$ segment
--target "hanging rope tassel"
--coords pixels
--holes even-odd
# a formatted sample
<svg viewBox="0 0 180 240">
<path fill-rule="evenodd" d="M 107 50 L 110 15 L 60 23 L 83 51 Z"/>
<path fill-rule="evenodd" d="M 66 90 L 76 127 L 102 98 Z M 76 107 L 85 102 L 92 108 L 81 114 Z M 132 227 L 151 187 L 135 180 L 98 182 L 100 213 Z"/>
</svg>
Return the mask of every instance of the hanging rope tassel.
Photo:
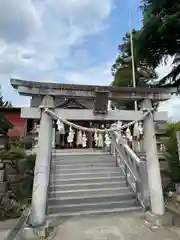
<svg viewBox="0 0 180 240">
<path fill-rule="evenodd" d="M 139 144 L 140 134 L 139 129 L 139 125 L 137 121 L 134 125 L 133 130 L 133 140 L 135 141 L 132 141 L 132 149 L 137 152 L 137 150 L 138 152 L 140 148 Z"/>
<path fill-rule="evenodd" d="M 82 145 L 83 147 L 87 147 L 87 138 L 85 133 L 84 131 L 82 138 Z"/>
<path fill-rule="evenodd" d="M 98 140 L 98 147 L 103 147 L 104 145 L 104 141 L 102 133 L 99 133 Z"/>
<path fill-rule="evenodd" d="M 64 123 L 58 119 L 56 125 L 57 123 L 58 132 L 59 130 L 60 134 L 64 135 L 65 134 L 65 130 Z"/>
<path fill-rule="evenodd" d="M 106 133 L 105 136 L 105 145 L 109 148 L 111 144 L 111 141 L 108 133 Z"/>
<path fill-rule="evenodd" d="M 139 139 L 140 135 L 139 129 L 139 125 L 137 121 L 134 125 L 133 132 L 133 136 L 137 141 Z"/>
<path fill-rule="evenodd" d="M 141 136 L 144 134 L 143 123 L 141 122 L 139 122 L 139 127 L 138 125 L 140 137 Z"/>
<path fill-rule="evenodd" d="M 77 143 L 76 141 L 77 146 L 82 145 L 82 131 L 78 131 L 77 136 Z"/>
<path fill-rule="evenodd" d="M 132 141 L 132 137 L 131 132 L 129 128 L 130 127 L 128 127 L 125 132 L 126 132 L 126 136 L 129 141 L 131 142 Z"/>
<path fill-rule="evenodd" d="M 98 138 L 99 140 L 97 132 L 95 132 L 94 136 L 95 146 L 98 147 Z"/>
<path fill-rule="evenodd" d="M 143 124 L 140 120 L 139 124 L 138 129 L 139 127 L 139 151 L 144 150 L 143 147 L 144 149 L 143 142 L 143 135 L 144 133 Z"/>
<path fill-rule="evenodd" d="M 70 125 L 69 132 L 67 140 L 69 144 L 70 142 L 70 145 L 72 145 L 74 138 L 74 132 L 71 126 Z"/>
</svg>

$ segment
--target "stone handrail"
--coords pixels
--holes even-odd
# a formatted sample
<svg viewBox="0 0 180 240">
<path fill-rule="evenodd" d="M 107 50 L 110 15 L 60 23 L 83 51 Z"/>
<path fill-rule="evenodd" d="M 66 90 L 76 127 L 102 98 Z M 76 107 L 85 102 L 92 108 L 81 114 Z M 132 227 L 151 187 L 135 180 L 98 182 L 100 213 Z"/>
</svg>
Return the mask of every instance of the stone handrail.
<svg viewBox="0 0 180 240">
<path fill-rule="evenodd" d="M 6 240 L 8 240 L 21 239 L 21 235 L 22 235 L 23 228 L 27 222 L 30 215 L 31 211 L 29 208 L 29 207 L 25 209 L 20 218 L 17 222 L 17 224 L 15 226 L 10 232 L 5 239 Z"/>
<path fill-rule="evenodd" d="M 111 154 L 114 154 L 116 157 L 116 163 L 118 167 L 120 167 L 126 177 L 126 179 L 128 183 L 136 194 L 138 199 L 141 204 L 143 208 L 148 209 L 150 208 L 150 202 L 148 186 L 147 170 L 146 166 L 146 162 L 139 158 L 127 144 L 123 143 L 123 140 L 120 138 L 118 141 L 116 140 L 119 134 L 115 132 L 111 134 L 111 143 L 112 141 L 111 148 Z"/>
</svg>

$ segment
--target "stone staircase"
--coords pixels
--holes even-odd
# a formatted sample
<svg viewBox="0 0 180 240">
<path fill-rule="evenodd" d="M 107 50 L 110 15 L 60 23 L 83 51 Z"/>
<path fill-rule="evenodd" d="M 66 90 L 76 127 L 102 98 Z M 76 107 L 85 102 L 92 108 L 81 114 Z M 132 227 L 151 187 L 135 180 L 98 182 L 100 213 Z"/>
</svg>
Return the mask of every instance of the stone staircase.
<svg viewBox="0 0 180 240">
<path fill-rule="evenodd" d="M 141 208 L 136 198 L 136 196 L 129 186 L 128 187 L 123 173 L 116 165 L 115 158 L 108 153 L 102 152 L 87 152 L 84 151 L 80 152 L 53 155 L 49 187 L 48 197 L 47 212 L 48 218 L 56 219 L 59 217 L 63 217 L 83 215 L 93 214 L 110 213 L 140 210 Z"/>
</svg>

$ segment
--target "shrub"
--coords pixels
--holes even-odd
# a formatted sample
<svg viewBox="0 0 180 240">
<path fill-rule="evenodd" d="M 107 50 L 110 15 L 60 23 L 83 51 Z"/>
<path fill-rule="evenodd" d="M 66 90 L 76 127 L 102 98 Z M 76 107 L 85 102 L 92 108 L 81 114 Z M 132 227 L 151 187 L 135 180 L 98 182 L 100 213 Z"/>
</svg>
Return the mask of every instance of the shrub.
<svg viewBox="0 0 180 240">
<path fill-rule="evenodd" d="M 7 187 L 6 192 L 2 198 L 0 200 L 0 205 L 4 207 L 1 207 L 6 210 L 3 215 L 3 219 L 10 217 L 12 218 L 21 215 L 21 209 L 23 205 L 29 204 L 32 194 L 33 182 L 34 169 L 36 156 L 35 154 L 27 155 L 25 151 L 25 149 L 21 148 L 17 145 L 11 145 L 11 147 L 8 151 L 4 150 L 0 152 L 0 160 L 4 163 L 5 167 L 5 181 L 7 181 Z M 12 176 L 8 173 L 9 169 L 10 165 L 15 171 L 12 175 L 14 178 L 9 179 L 8 176 Z M 14 200 L 14 205 L 11 206 L 11 212 L 7 211 L 8 207 L 11 203 L 12 195 Z M 7 198 L 5 202 L 4 201 L 5 198 Z M 19 208 L 16 208 L 18 204 Z M 0 209 L 0 213 L 1 211 L 3 209 Z M 4 202 L 4 205 L 1 204 Z M 6 194 L 11 194 L 9 195 Z"/>
<path fill-rule="evenodd" d="M 17 147 L 11 146 L 11 147 L 8 151 L 4 150 L 3 149 L 0 153 L 0 159 L 3 160 L 17 160 L 25 158 L 26 155 L 25 150 L 19 147 Z"/>
<path fill-rule="evenodd" d="M 31 149 L 33 147 L 34 141 L 34 137 L 31 135 L 27 136 L 26 136 L 20 139 L 19 144 L 20 146 L 26 149 Z"/>
<path fill-rule="evenodd" d="M 178 123 L 169 123 L 167 124 L 167 128 L 166 133 L 169 138 L 166 142 L 167 154 L 166 160 L 167 159 L 170 171 L 170 175 L 172 180 L 176 182 L 179 182 L 180 180 L 180 164 L 179 160 L 177 144 L 176 133 L 178 131 L 180 131 L 180 122 L 176 122 Z"/>
<path fill-rule="evenodd" d="M 25 159 L 27 168 L 29 171 L 33 171 L 34 173 L 35 162 L 36 158 L 36 154 L 32 154 L 30 155 L 26 155 L 26 158 Z"/>
</svg>

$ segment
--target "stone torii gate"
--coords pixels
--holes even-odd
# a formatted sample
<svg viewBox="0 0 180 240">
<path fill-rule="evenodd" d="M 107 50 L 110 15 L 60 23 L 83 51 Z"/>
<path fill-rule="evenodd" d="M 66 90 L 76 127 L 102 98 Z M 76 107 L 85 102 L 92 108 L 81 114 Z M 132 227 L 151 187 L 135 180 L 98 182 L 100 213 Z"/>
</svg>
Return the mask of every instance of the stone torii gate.
<svg viewBox="0 0 180 240">
<path fill-rule="evenodd" d="M 31 223 L 33 227 L 42 226 L 45 224 L 47 188 L 48 188 L 49 174 L 52 146 L 52 117 L 43 110 L 47 108 L 53 111 L 57 116 L 61 116 L 63 119 L 78 120 L 93 120 L 130 121 L 134 120 L 138 121 L 143 115 L 144 111 L 152 109 L 154 101 L 162 101 L 170 99 L 171 95 L 171 91 L 169 89 L 161 88 L 126 88 L 128 87 L 118 88 L 104 86 L 72 85 L 66 84 L 48 83 L 34 82 L 11 79 L 11 83 L 14 88 L 18 90 L 19 94 L 32 97 L 31 102 L 31 107 L 27 108 L 22 108 L 21 115 L 24 118 L 40 119 L 39 146 L 37 154 L 32 202 L 32 214 Z M 164 215 L 164 203 L 161 183 L 159 162 L 156 142 L 154 121 L 164 121 L 168 120 L 167 112 L 154 112 L 154 114 L 150 113 L 144 121 L 144 142 L 147 164 L 148 178 L 152 212 L 157 215 Z M 141 110 L 137 111 L 113 110 L 107 111 L 107 100 L 136 100 L 141 101 Z M 85 109 L 59 109 L 55 107 L 67 97 L 72 97 L 87 103 L 88 107 Z M 94 108 L 93 105 L 94 100 L 95 101 Z"/>
</svg>

